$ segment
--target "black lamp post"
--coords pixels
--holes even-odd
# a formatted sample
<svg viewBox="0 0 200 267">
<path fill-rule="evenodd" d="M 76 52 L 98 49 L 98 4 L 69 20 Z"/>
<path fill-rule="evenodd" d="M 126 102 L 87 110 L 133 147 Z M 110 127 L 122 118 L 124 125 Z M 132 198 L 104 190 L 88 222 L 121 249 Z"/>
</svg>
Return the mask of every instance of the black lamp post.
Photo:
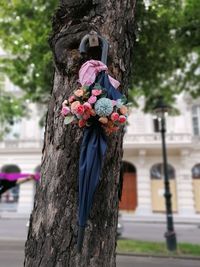
<svg viewBox="0 0 200 267">
<path fill-rule="evenodd" d="M 158 117 L 160 124 L 159 131 L 161 132 L 162 144 L 163 163 L 164 179 L 164 183 L 165 193 L 164 193 L 166 209 L 167 225 L 167 230 L 165 234 L 166 241 L 167 245 L 167 249 L 170 251 L 175 251 L 177 247 L 176 239 L 176 235 L 174 229 L 173 219 L 172 208 L 170 186 L 169 182 L 168 167 L 167 158 L 166 143 L 165 138 L 166 128 L 166 124 L 165 115 L 169 110 L 170 107 L 168 106 L 164 103 L 162 98 L 159 98 L 154 110 Z"/>
</svg>

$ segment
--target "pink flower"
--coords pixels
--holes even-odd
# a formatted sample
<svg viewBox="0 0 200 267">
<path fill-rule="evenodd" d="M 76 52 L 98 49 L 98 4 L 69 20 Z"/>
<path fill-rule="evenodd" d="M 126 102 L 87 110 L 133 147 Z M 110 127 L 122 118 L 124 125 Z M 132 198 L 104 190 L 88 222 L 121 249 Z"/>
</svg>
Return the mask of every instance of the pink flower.
<svg viewBox="0 0 200 267">
<path fill-rule="evenodd" d="M 84 120 L 79 120 L 78 124 L 80 128 L 84 127 L 86 125 L 86 121 Z"/>
<path fill-rule="evenodd" d="M 118 101 L 112 100 L 113 107 L 114 106 L 115 106 L 117 102 Z"/>
<path fill-rule="evenodd" d="M 127 107 L 126 106 L 122 106 L 120 109 L 120 111 L 122 115 L 126 115 L 128 111 Z"/>
<path fill-rule="evenodd" d="M 97 96 L 101 94 L 102 92 L 102 90 L 93 89 L 92 91 L 92 95 L 95 96 Z"/>
<path fill-rule="evenodd" d="M 79 97 L 83 96 L 84 91 L 82 90 L 84 89 L 79 89 L 75 91 L 74 94 L 75 96 Z"/>
<path fill-rule="evenodd" d="M 90 103 L 86 102 L 83 104 L 83 105 L 85 109 L 85 110 L 89 110 L 93 108 L 92 107 Z"/>
<path fill-rule="evenodd" d="M 63 106 L 61 112 L 62 115 L 65 116 L 70 113 L 70 108 L 69 108 L 65 106 Z"/>
<path fill-rule="evenodd" d="M 108 118 L 104 117 L 100 117 L 99 120 L 102 124 L 107 124 L 108 122 Z"/>
<path fill-rule="evenodd" d="M 122 123 L 126 122 L 126 117 L 122 115 L 120 115 L 118 120 L 121 124 Z"/>
<path fill-rule="evenodd" d="M 97 97 L 95 96 L 91 96 L 88 100 L 88 101 L 90 104 L 94 104 L 97 100 Z"/>
<path fill-rule="evenodd" d="M 84 116 L 82 116 L 85 121 L 86 119 L 86 121 L 90 118 L 90 114 L 86 113 L 84 114 L 82 115 Z"/>
<path fill-rule="evenodd" d="M 68 100 L 64 100 L 64 103 L 63 101 L 62 106 L 66 106 L 68 104 Z"/>
<path fill-rule="evenodd" d="M 71 111 L 72 113 L 76 113 L 76 111 L 77 107 L 81 104 L 80 103 L 79 101 L 74 101 L 71 105 Z"/>
<path fill-rule="evenodd" d="M 78 105 L 76 108 L 76 112 L 78 115 L 82 115 L 84 113 L 84 109 L 85 110 L 83 105 Z"/>
<path fill-rule="evenodd" d="M 91 116 L 96 116 L 96 113 L 94 109 L 92 109 L 89 111 Z"/>
<path fill-rule="evenodd" d="M 117 112 L 113 112 L 111 115 L 111 120 L 113 121 L 117 121 L 119 118 L 119 114 Z"/>
<path fill-rule="evenodd" d="M 75 99 L 75 96 L 73 95 L 71 95 L 68 99 L 68 100 L 71 104 Z"/>
</svg>

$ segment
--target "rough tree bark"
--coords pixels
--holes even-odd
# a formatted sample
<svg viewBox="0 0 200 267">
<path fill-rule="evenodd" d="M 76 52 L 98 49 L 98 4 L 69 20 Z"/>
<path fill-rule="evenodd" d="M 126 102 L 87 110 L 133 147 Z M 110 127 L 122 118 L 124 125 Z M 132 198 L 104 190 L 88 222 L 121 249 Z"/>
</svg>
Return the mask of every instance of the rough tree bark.
<svg viewBox="0 0 200 267">
<path fill-rule="evenodd" d="M 117 220 L 118 216 L 118 196 L 120 163 L 122 156 L 122 133 L 108 138 L 108 147 L 100 183 L 94 197 L 94 202 L 86 230 L 82 254 L 78 254 L 76 250 L 77 230 L 78 192 L 78 163 L 82 131 L 75 126 L 63 126 L 63 120 L 59 115 L 62 102 L 77 88 L 78 70 L 83 62 L 77 50 L 82 37 L 91 30 L 95 30 L 109 41 L 110 46 L 109 51 L 109 70 L 112 76 L 120 81 L 122 93 L 127 93 L 132 65 L 132 51 L 134 39 L 134 16 L 135 0 L 62 0 L 53 20 L 53 34 L 50 41 L 55 60 L 55 68 L 54 85 L 48 111 L 46 126 L 41 175 L 41 180 L 37 189 L 33 211 L 31 216 L 29 232 L 25 248 L 25 259 L 24 266 L 43 267 L 94 267 L 98 266 L 107 267 L 116 266 L 115 256 Z"/>
</svg>

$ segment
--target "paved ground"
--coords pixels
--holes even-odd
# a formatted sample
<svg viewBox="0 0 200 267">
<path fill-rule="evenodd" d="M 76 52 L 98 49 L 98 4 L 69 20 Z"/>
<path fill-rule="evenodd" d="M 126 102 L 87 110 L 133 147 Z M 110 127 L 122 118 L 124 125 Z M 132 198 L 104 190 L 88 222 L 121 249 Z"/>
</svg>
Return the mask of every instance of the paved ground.
<svg viewBox="0 0 200 267">
<path fill-rule="evenodd" d="M 124 229 L 123 232 L 123 238 L 131 238 L 136 240 L 153 241 L 165 241 L 164 234 L 166 230 L 166 224 L 153 224 L 130 222 L 123 222 Z M 26 240 L 27 230 L 28 230 L 26 226 L 28 220 L 22 219 L 0 219 L 0 240 Z M 191 225 L 183 224 L 185 225 L 176 224 L 175 227 L 178 242 L 186 242 L 196 244 L 200 244 L 200 227 L 197 225 Z"/>
<path fill-rule="evenodd" d="M 123 237 L 126 238 L 138 240 L 151 241 L 165 241 L 164 234 L 166 231 L 166 224 L 162 224 L 156 223 L 155 224 L 149 223 L 123 222 L 124 229 L 123 233 Z M 183 243 L 183 242 L 196 244 L 200 244 L 200 223 L 199 221 L 199 225 L 177 224 L 175 224 L 175 229 L 177 237 L 177 241 Z"/>
<path fill-rule="evenodd" d="M 28 230 L 26 226 L 28 220 L 22 219 L 0 219 L 0 267 L 23 267 L 24 251 L 24 244 Z M 191 267 L 195 267 L 200 266 L 200 261 L 187 260 L 163 259 L 159 258 L 143 257 L 117 256 L 117 267 L 170 267 Z M 139 240 L 149 240 L 164 241 L 163 234 L 165 231 L 165 224 L 158 224 L 136 223 L 124 222 L 124 228 L 123 237 L 131 238 Z M 184 242 L 188 242 L 200 244 L 200 228 L 196 225 L 176 225 L 176 229 L 178 241 Z"/>
<path fill-rule="evenodd" d="M 8 241 L 4 240 L 6 241 L 0 241 L 0 266 L 3 267 L 21 267 L 23 266 L 24 254 L 24 241 Z"/>
<path fill-rule="evenodd" d="M 26 227 L 27 221 L 28 220 L 22 219 L 0 219 L 0 240 L 26 240 L 28 228 Z"/>
<path fill-rule="evenodd" d="M 117 267 L 170 267 L 199 267 L 200 265 L 200 261 L 189 260 L 181 259 L 156 258 L 146 257 L 141 257 L 123 256 L 118 256 L 117 259 Z"/>
</svg>

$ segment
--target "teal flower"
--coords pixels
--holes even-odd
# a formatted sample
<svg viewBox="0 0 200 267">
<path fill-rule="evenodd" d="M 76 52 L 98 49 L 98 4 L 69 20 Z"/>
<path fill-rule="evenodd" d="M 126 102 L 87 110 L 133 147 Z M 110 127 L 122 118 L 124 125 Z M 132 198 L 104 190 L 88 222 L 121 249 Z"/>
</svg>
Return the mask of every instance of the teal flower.
<svg viewBox="0 0 200 267">
<path fill-rule="evenodd" d="M 111 100 L 107 98 L 103 98 L 99 99 L 96 103 L 94 109 L 95 107 L 96 114 L 100 116 L 100 117 L 104 117 L 108 116 L 112 113 L 113 109 L 113 107 L 112 100 Z"/>
</svg>

